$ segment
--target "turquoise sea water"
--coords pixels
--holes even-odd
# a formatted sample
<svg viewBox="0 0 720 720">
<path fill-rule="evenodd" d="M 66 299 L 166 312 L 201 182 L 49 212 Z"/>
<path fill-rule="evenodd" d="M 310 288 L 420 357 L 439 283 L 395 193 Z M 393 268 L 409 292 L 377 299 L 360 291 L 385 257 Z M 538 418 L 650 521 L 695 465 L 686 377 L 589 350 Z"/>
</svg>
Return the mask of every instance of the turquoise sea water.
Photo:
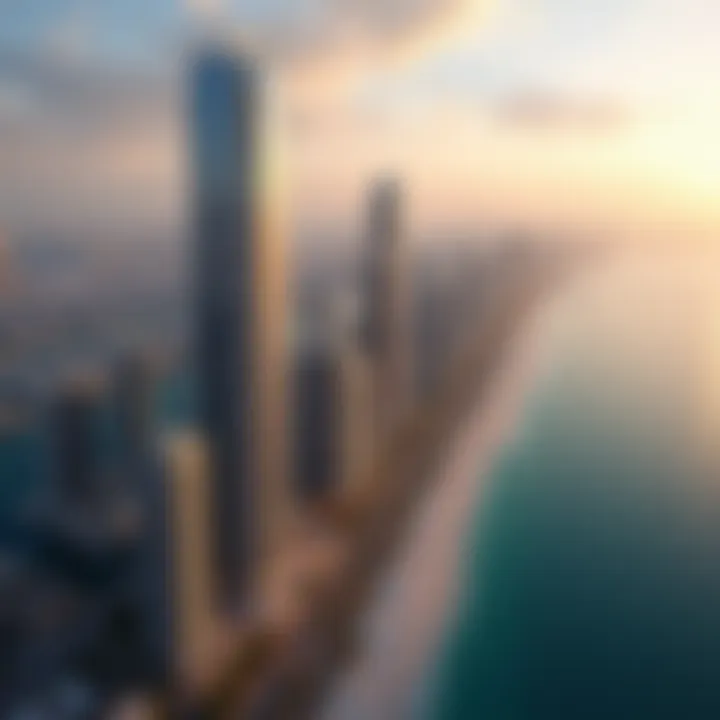
<svg viewBox="0 0 720 720">
<path fill-rule="evenodd" d="M 463 563 L 462 591 L 435 674 L 430 716 L 440 720 L 552 720 L 591 718 L 720 718 L 720 475 L 716 456 L 720 441 L 720 332 L 719 284 L 706 259 L 681 261 L 674 257 L 651 261 L 640 257 L 587 280 L 567 294 L 541 323 L 537 378 L 513 434 L 480 496 Z"/>
</svg>

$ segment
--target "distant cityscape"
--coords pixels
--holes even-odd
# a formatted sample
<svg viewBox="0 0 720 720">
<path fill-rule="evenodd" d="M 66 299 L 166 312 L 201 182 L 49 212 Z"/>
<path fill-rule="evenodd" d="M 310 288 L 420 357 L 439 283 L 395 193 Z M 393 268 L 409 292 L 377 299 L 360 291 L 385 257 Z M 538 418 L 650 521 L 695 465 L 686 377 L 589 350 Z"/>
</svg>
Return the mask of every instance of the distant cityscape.
<svg viewBox="0 0 720 720">
<path fill-rule="evenodd" d="M 513 297 L 530 291 L 528 278 L 554 274 L 566 253 L 519 236 L 480 243 L 466 237 L 429 248 L 413 248 L 406 227 L 412 196 L 401 177 L 382 176 L 369 180 L 359 247 L 343 246 L 294 265 L 276 196 L 265 169 L 268 128 L 262 69 L 252 56 L 224 47 L 210 47 L 198 53 L 188 71 L 193 222 L 188 243 L 152 238 L 126 244 L 80 243 L 48 238 L 3 239 L 0 249 L 0 467 L 3 479 L 0 518 L 0 717 L 14 718 L 214 717 L 219 697 L 228 697 L 260 631 L 295 638 L 316 586 L 330 585 L 352 559 L 347 528 L 379 484 L 392 484 L 398 447 L 409 448 L 462 359 L 471 358 L 501 317 L 513 321 Z M 260 703 L 247 717 L 280 717 Z"/>
</svg>

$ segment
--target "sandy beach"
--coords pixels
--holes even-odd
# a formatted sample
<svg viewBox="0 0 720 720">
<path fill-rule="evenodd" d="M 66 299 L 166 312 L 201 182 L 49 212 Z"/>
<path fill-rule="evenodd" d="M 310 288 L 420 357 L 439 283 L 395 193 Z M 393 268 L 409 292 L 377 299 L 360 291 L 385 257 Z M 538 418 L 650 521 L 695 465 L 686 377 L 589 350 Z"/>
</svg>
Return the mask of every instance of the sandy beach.
<svg viewBox="0 0 720 720">
<path fill-rule="evenodd" d="M 533 344 L 533 333 L 525 332 L 515 343 L 502 371 L 476 405 L 447 451 L 445 460 L 440 464 L 439 475 L 419 508 L 403 546 L 387 571 L 360 631 L 361 645 L 356 661 L 340 679 L 321 716 L 325 720 L 400 720 L 422 716 L 423 699 L 432 674 L 432 666 L 456 601 L 465 540 L 493 459 L 511 429 L 532 369 L 528 350 Z"/>
</svg>

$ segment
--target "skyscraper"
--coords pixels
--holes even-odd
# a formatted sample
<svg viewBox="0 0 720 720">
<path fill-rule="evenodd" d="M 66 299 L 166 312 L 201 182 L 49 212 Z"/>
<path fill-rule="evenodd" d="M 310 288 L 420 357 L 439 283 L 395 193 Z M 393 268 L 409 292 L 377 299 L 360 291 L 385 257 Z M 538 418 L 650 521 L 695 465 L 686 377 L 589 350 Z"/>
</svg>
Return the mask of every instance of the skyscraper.
<svg viewBox="0 0 720 720">
<path fill-rule="evenodd" d="M 158 370 L 151 357 L 137 352 L 124 357 L 116 368 L 114 380 L 114 407 L 118 428 L 122 459 L 126 470 L 132 472 L 133 467 L 142 459 L 149 449 L 152 438 L 154 402 Z"/>
<path fill-rule="evenodd" d="M 374 462 L 373 445 L 372 389 L 364 355 L 356 345 L 346 340 L 307 350 L 298 359 L 297 392 L 297 456 L 298 460 L 297 483 L 302 498 L 311 501 L 327 499 L 331 495 L 352 495 L 361 491 L 360 482 L 367 478 Z"/>
<path fill-rule="evenodd" d="M 65 506 L 88 507 L 98 498 L 101 481 L 101 418 L 107 390 L 103 379 L 92 373 L 71 378 L 63 386 L 53 401 L 50 411 L 51 439 L 53 446 L 53 466 L 56 478 L 54 489 L 57 502 Z"/>
<path fill-rule="evenodd" d="M 147 641 L 145 657 L 153 679 L 176 690 L 187 690 L 189 684 L 197 683 L 212 661 L 216 614 L 212 605 L 212 575 L 210 542 L 209 481 L 209 464 L 205 444 L 197 434 L 185 432 L 172 435 L 161 443 L 158 460 L 146 464 L 144 490 L 148 515 L 145 530 L 146 547 L 141 555 L 141 573 L 138 579 L 144 610 L 144 625 Z"/>
<path fill-rule="evenodd" d="M 276 179 L 272 173 L 264 83 L 255 60 L 220 48 L 202 53 L 194 64 L 192 82 L 192 116 L 196 213 L 194 268 L 196 283 L 196 359 L 200 419 L 209 444 L 212 473 L 212 523 L 215 533 L 214 551 L 221 604 L 235 610 L 250 582 L 256 562 L 273 551 L 280 538 L 289 507 L 285 483 L 286 465 L 285 274 Z"/>
<path fill-rule="evenodd" d="M 70 573 L 78 572 L 82 578 L 107 577 L 118 569 L 117 561 L 135 546 L 141 522 L 141 510 L 136 499 L 123 484 L 118 484 L 111 468 L 107 429 L 108 387 L 104 376 L 89 372 L 73 376 L 62 387 L 50 408 L 50 438 L 52 445 L 52 470 L 55 480 L 39 495 L 37 504 L 38 539 L 52 558 L 62 558 L 61 564 Z"/>
<path fill-rule="evenodd" d="M 408 409 L 411 380 L 409 371 L 407 307 L 406 286 L 407 279 L 403 259 L 401 216 L 401 189 L 397 180 L 383 179 L 375 183 L 370 190 L 368 229 L 368 282 L 366 338 L 374 367 L 375 403 L 378 428 L 383 443 L 394 433 Z"/>
<path fill-rule="evenodd" d="M 363 484 L 368 478 L 374 467 L 375 458 L 374 407 L 371 367 L 364 352 L 355 344 L 347 343 L 345 347 L 338 348 L 340 371 L 340 406 L 341 426 L 339 430 L 340 462 L 339 482 L 342 493 L 351 496 L 363 491 Z"/>
<path fill-rule="evenodd" d="M 296 477 L 299 497 L 305 502 L 313 502 L 325 500 L 338 481 L 341 420 L 338 412 L 340 388 L 339 368 L 336 357 L 326 347 L 313 347 L 300 352 L 297 361 L 295 406 L 297 411 L 296 431 L 297 470 Z"/>
<path fill-rule="evenodd" d="M 15 283 L 12 254 L 9 245 L 7 237 L 1 228 L 0 231 L 0 298 L 11 293 Z"/>
</svg>

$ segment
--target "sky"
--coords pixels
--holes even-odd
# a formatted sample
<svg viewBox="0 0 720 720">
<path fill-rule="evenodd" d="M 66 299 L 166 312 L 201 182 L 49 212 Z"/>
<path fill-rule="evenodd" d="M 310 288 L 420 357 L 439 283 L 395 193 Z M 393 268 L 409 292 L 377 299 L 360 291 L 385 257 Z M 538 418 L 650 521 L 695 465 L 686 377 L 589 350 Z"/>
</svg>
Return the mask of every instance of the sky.
<svg viewBox="0 0 720 720">
<path fill-rule="evenodd" d="M 411 225 L 419 234 L 446 227 L 471 230 L 510 228 L 583 234 L 671 227 L 715 229 L 720 223 L 720 145 L 714 139 L 720 123 L 720 47 L 712 30 L 720 26 L 720 5 L 714 0 L 272 0 L 0 0 L 0 228 L 15 236 L 37 232 L 80 232 L 108 236 L 183 227 L 186 179 L 182 75 L 197 37 L 228 35 L 263 58 L 277 96 L 291 220 L 295 231 L 357 227 L 368 183 L 376 174 L 395 173 L 405 181 Z"/>
</svg>

